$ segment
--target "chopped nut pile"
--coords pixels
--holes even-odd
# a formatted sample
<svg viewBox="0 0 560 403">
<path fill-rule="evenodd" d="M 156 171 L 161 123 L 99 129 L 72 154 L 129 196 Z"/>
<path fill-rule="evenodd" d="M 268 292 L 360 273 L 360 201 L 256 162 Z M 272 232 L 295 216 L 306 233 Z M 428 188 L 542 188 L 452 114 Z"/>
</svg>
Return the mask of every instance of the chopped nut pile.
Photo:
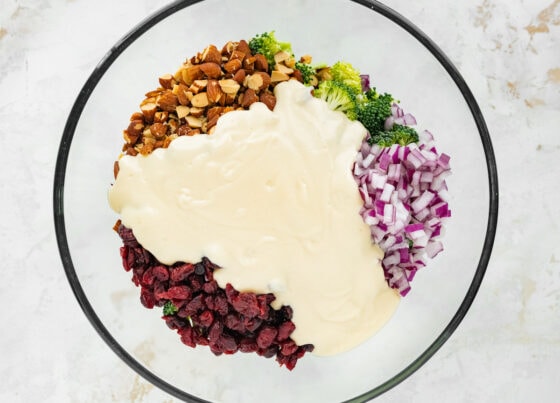
<svg viewBox="0 0 560 403">
<path fill-rule="evenodd" d="M 183 135 L 212 134 L 220 116 L 230 111 L 246 109 L 255 102 L 260 101 L 272 110 L 277 102 L 273 90 L 278 83 L 292 79 L 303 81 L 302 73 L 295 67 L 296 61 L 293 55 L 283 51 L 277 53 L 274 57 L 274 67 L 270 69 L 267 59 L 261 54 L 252 54 L 248 44 L 244 39 L 238 42 L 227 42 L 220 52 L 215 45 L 210 45 L 202 52 L 188 59 L 177 71 L 174 75 L 166 74 L 159 78 L 160 87 L 147 93 L 140 105 L 140 111 L 132 114 L 129 125 L 123 132 L 125 143 L 122 150 L 126 155 L 149 154 L 155 149 L 167 147 L 173 139 Z M 303 56 L 300 61 L 310 64 L 311 56 Z M 115 176 L 118 171 L 118 163 L 115 163 Z"/>
</svg>

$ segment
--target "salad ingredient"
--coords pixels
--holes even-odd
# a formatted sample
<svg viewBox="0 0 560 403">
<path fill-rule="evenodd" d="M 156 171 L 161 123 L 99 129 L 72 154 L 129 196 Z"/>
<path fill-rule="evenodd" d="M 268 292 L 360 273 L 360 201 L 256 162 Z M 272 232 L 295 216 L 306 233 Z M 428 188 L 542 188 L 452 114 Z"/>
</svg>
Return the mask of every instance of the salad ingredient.
<svg viewBox="0 0 560 403">
<path fill-rule="evenodd" d="M 385 93 L 380 95 L 374 88 L 366 91 L 358 107 L 358 119 L 365 127 L 372 136 L 376 136 L 385 130 L 385 121 L 391 116 L 392 112 L 391 108 L 394 102 L 392 95 Z"/>
<path fill-rule="evenodd" d="M 260 54 L 264 56 L 271 67 L 274 67 L 279 57 L 275 58 L 276 55 L 282 52 L 286 52 L 289 56 L 293 55 L 291 44 L 287 42 L 282 42 L 277 39 L 273 30 L 269 32 L 265 32 L 257 35 L 250 40 L 248 44 L 250 49 L 253 54 Z"/>
<path fill-rule="evenodd" d="M 181 263 L 170 266 L 164 266 L 139 244 L 129 228 L 119 225 L 118 232 L 123 242 L 121 253 L 124 269 L 133 273 L 132 281 L 141 288 L 141 303 L 150 310 L 156 306 L 163 306 L 163 317 L 168 327 L 176 331 L 184 344 L 191 347 L 208 346 L 215 355 L 230 354 L 237 352 L 254 353 L 269 358 L 275 357 L 277 362 L 290 370 L 294 368 L 298 360 L 313 349 L 312 345 L 297 346 L 290 336 L 296 327 L 291 320 L 292 312 L 290 307 L 284 306 L 277 310 L 270 308 L 269 303 L 275 297 L 271 294 L 240 293 L 229 284 L 223 289 L 219 287 L 213 277 L 216 266 L 205 258 L 197 264 Z"/>
<path fill-rule="evenodd" d="M 315 68 L 310 64 L 309 63 L 305 63 L 301 61 L 297 61 L 295 64 L 295 68 L 302 74 L 302 82 L 306 85 L 315 85 L 317 80 L 315 76 L 316 72 Z"/>
<path fill-rule="evenodd" d="M 428 132 L 422 132 L 422 142 L 418 145 L 414 143 L 403 145 L 396 142 L 386 147 L 381 145 L 364 142 L 355 164 L 353 172 L 364 202 L 361 214 L 365 222 L 370 226 L 372 238 L 384 250 L 385 254 L 382 264 L 387 282 L 404 296 L 410 291 L 410 283 L 418 270 L 426 265 L 425 257 L 433 258 L 444 249 L 440 239 L 445 221 L 451 214 L 448 205 L 446 178 L 450 173 L 449 158 L 445 153 L 438 153 L 433 143 L 433 136 Z"/>
<path fill-rule="evenodd" d="M 389 147 L 394 144 L 397 144 L 403 146 L 412 143 L 416 143 L 420 140 L 417 132 L 413 127 L 397 124 L 393 124 L 392 128 L 389 130 L 378 132 L 378 135 L 372 135 L 369 140 L 370 144 L 376 144 L 382 147 Z"/>
<path fill-rule="evenodd" d="M 178 309 L 171 301 L 167 301 L 164 306 L 163 309 L 163 314 L 166 315 L 174 315 L 176 312 L 177 314 Z"/>
<path fill-rule="evenodd" d="M 362 93 L 362 79 L 358 70 L 353 67 L 349 62 L 338 61 L 329 68 L 329 73 L 332 80 L 342 83 L 346 85 L 353 90 L 356 96 L 357 95 Z"/>
<path fill-rule="evenodd" d="M 235 111 L 221 117 L 212 136 L 181 137 L 173 141 L 167 149 L 158 149 L 146 157 L 122 157 L 119 174 L 109 193 L 111 207 L 120 214 L 124 225 L 132 229 L 139 242 L 161 262 L 170 265 L 180 262 L 196 262 L 206 257 L 222 268 L 213 272 L 216 283 L 224 290 L 229 283 L 238 291 L 260 294 L 273 293 L 272 308 L 291 305 L 295 329 L 291 336 L 297 345 L 313 344 L 316 355 L 330 355 L 349 350 L 370 337 L 391 317 L 399 302 L 399 295 L 387 285 L 380 262 L 383 252 L 370 240 L 370 230 L 358 213 L 363 204 L 352 175 L 352 167 L 366 133 L 363 126 L 330 109 L 327 104 L 311 96 L 309 89 L 295 79 L 275 86 L 276 106 L 272 112 L 261 103 L 254 103 L 248 111 Z"/>
<path fill-rule="evenodd" d="M 347 85 L 341 82 L 333 80 L 325 80 L 320 83 L 317 89 L 314 90 L 313 94 L 315 97 L 325 101 L 331 110 L 342 112 L 351 120 L 356 120 L 358 108 L 356 97 L 353 90 Z"/>
</svg>

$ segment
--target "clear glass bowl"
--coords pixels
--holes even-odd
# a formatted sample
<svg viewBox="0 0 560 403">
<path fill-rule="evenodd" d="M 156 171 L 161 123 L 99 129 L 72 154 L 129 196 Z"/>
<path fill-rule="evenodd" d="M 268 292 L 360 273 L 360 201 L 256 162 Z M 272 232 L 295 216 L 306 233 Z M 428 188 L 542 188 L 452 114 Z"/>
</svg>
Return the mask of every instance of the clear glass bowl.
<svg viewBox="0 0 560 403">
<path fill-rule="evenodd" d="M 367 401 L 395 386 L 422 366 L 446 341 L 464 317 L 481 283 L 490 256 L 496 228 L 498 199 L 496 166 L 489 134 L 475 99 L 457 70 L 432 41 L 409 21 L 382 4 L 368 1 L 325 1 L 319 6 L 315 0 L 262 1 L 240 0 L 230 1 L 177 1 L 144 21 L 114 46 L 96 68 L 80 92 L 66 124 L 59 151 L 54 184 L 54 217 L 59 248 L 67 276 L 79 303 L 92 324 L 111 349 L 144 378 L 172 395 L 188 401 L 251 402 L 312 402 Z M 122 131 L 146 92 L 157 86 L 157 77 L 175 70 L 183 60 L 212 43 L 220 46 L 230 40 L 237 40 L 274 29 L 280 39 L 292 42 L 295 55 L 312 54 L 315 61 L 331 63 L 341 59 L 352 62 L 360 71 L 369 73 L 378 90 L 390 92 L 400 99 L 404 109 L 414 114 L 421 128 L 428 128 L 434 133 L 439 150 L 451 155 L 453 175 L 448 179 L 453 215 L 448 224 L 444 240 L 445 250 L 415 277 L 412 291 L 403 299 L 395 316 L 377 335 L 350 352 L 328 358 L 306 355 L 292 372 L 277 367 L 276 361 L 245 354 L 216 357 L 206 348 L 191 349 L 181 344 L 179 337 L 160 320 L 161 310 L 147 310 L 139 303 L 139 291 L 122 268 L 119 254 L 120 240 L 111 229 L 117 217 L 107 205 L 107 191 L 113 180 L 113 162 L 120 151 Z"/>
</svg>

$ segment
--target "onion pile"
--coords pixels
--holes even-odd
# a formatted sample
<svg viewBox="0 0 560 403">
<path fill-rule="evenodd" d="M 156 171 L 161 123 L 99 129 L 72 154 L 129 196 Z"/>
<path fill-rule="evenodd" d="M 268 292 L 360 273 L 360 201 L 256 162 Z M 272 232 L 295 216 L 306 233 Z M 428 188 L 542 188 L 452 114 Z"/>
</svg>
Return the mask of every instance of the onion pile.
<svg viewBox="0 0 560 403">
<path fill-rule="evenodd" d="M 411 290 L 410 284 L 419 268 L 426 266 L 426 256 L 431 259 L 443 250 L 443 244 L 439 239 L 443 233 L 443 224 L 451 214 L 448 204 L 448 195 L 446 179 L 450 174 L 449 156 L 436 150 L 431 132 L 426 131 L 419 133 L 420 141 L 403 146 L 396 144 L 389 147 L 381 147 L 375 144 L 370 145 L 366 137 L 357 156 L 353 169 L 354 177 L 359 187 L 359 191 L 364 203 L 360 213 L 363 219 L 370 227 L 372 239 L 385 253 L 382 264 L 387 282 L 404 296 Z M 398 122 L 415 124 L 414 118 L 397 107 L 388 121 L 388 125 Z"/>
</svg>

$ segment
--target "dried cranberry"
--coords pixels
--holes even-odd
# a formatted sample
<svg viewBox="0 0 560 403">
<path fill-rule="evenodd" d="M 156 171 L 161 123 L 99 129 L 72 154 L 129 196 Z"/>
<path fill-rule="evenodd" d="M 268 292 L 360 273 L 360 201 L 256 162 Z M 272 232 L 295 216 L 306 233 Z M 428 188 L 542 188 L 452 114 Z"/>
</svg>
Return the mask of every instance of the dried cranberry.
<svg viewBox="0 0 560 403">
<path fill-rule="evenodd" d="M 276 356 L 276 361 L 290 370 L 294 368 L 298 359 L 314 349 L 312 344 L 299 346 L 289 337 L 295 329 L 292 319 L 292 309 L 288 306 L 284 306 L 277 310 L 271 308 L 270 303 L 275 299 L 273 294 L 257 294 L 249 292 L 239 292 L 229 283 L 223 290 L 213 278 L 213 270 L 220 268 L 205 257 L 197 264 L 183 263 L 167 266 L 160 263 L 145 249 L 138 244 L 131 231 L 122 225 L 118 232 L 124 240 L 120 252 L 124 269 L 132 272 L 132 281 L 141 288 L 140 297 L 142 304 L 148 308 L 162 306 L 169 301 L 178 309 L 177 313 L 162 316 L 168 327 L 177 331 L 183 343 L 189 346 L 207 345 L 215 355 L 230 354 L 237 352 L 253 352 L 268 358 Z"/>
<path fill-rule="evenodd" d="M 214 319 L 214 315 L 208 310 L 206 310 L 200 314 L 198 318 L 198 323 L 202 326 L 208 328 L 212 324 Z"/>
<path fill-rule="evenodd" d="M 291 334 L 295 329 L 295 325 L 290 321 L 286 321 L 279 326 L 278 331 L 277 340 L 279 341 L 283 341 L 287 339 L 288 339 Z"/>
<path fill-rule="evenodd" d="M 257 338 L 257 343 L 260 349 L 265 349 L 269 347 L 270 347 L 275 340 L 276 336 L 278 332 L 276 329 L 269 326 L 264 326 L 260 331 Z"/>
<path fill-rule="evenodd" d="M 153 293 L 148 290 L 144 288 L 142 288 L 140 298 L 142 305 L 151 310 L 154 306 L 156 301 L 154 296 Z"/>
<path fill-rule="evenodd" d="M 193 338 L 193 329 L 190 327 L 186 327 L 178 331 L 181 337 L 181 341 L 186 345 L 192 347 L 196 347 L 196 345 Z"/>
<path fill-rule="evenodd" d="M 229 300 L 232 305 L 236 311 L 240 313 L 249 318 L 252 318 L 259 315 L 260 311 L 258 302 L 257 297 L 254 293 L 245 292 L 243 293 L 238 293 L 237 295 L 233 295 Z"/>
<path fill-rule="evenodd" d="M 171 281 L 175 282 L 179 282 L 182 281 L 187 278 L 190 274 L 194 272 L 194 265 L 193 265 L 189 263 L 185 263 L 175 267 L 170 268 L 170 275 Z"/>
</svg>

